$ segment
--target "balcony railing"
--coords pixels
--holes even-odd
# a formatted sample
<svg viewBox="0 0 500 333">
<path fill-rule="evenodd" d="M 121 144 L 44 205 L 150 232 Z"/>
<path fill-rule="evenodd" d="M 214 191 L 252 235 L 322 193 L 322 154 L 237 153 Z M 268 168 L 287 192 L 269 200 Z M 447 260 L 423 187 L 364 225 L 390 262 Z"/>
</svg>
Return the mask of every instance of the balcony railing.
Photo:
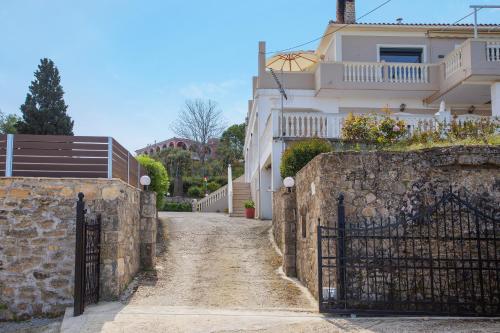
<svg viewBox="0 0 500 333">
<path fill-rule="evenodd" d="M 308 138 L 315 137 L 333 139 L 338 139 L 342 137 L 342 128 L 348 113 L 331 114 L 318 112 L 285 112 L 282 117 L 277 117 L 278 122 L 277 126 L 281 132 L 277 131 L 274 133 L 282 133 L 283 138 Z M 451 120 L 451 115 L 442 115 L 410 114 L 398 113 L 391 116 L 397 119 L 405 121 L 407 127 L 408 133 L 412 133 L 417 130 L 430 130 L 435 129 L 438 123 L 449 123 Z M 455 120 L 460 123 L 469 120 L 476 120 L 482 118 L 482 116 L 472 115 L 459 115 Z"/>
<path fill-rule="evenodd" d="M 378 82 L 401 83 L 429 83 L 429 64 L 399 63 L 378 63 L 348 62 L 344 62 L 344 82 L 369 83 Z"/>
<path fill-rule="evenodd" d="M 486 53 L 487 57 L 487 61 L 492 62 L 500 62 L 500 41 L 496 41 L 494 42 L 487 42 L 487 48 Z"/>
</svg>

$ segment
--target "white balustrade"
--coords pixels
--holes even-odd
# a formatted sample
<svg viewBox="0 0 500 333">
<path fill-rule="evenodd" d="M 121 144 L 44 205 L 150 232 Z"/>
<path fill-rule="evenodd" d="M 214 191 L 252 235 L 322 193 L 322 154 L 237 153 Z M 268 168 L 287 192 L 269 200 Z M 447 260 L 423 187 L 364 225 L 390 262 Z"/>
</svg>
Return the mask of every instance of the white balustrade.
<svg viewBox="0 0 500 333">
<path fill-rule="evenodd" d="M 444 61 L 445 67 L 445 74 L 446 78 L 447 78 L 454 73 L 460 69 L 463 65 L 463 47 L 461 46 L 456 49 L 447 56 Z"/>
<path fill-rule="evenodd" d="M 387 63 L 387 80 L 392 83 L 429 83 L 429 65 L 425 64 L 399 63 Z"/>
<path fill-rule="evenodd" d="M 486 49 L 487 61 L 492 62 L 500 62 L 500 42 L 487 42 Z"/>
<path fill-rule="evenodd" d="M 353 63 L 346 62 L 344 65 L 344 82 L 383 82 L 383 63 L 363 63 L 351 62 Z"/>
<path fill-rule="evenodd" d="M 319 137 L 324 138 L 328 137 L 328 115 L 323 113 L 305 112 L 290 112 L 288 113 L 284 113 L 282 118 L 279 122 L 280 133 L 282 133 L 284 137 Z"/>
<path fill-rule="evenodd" d="M 429 64 L 397 63 L 378 63 L 344 62 L 344 82 L 367 83 L 380 83 L 384 82 L 397 83 L 429 83 Z"/>
<path fill-rule="evenodd" d="M 228 190 L 228 186 L 226 185 L 216 191 L 210 194 L 204 198 L 196 202 L 196 209 L 198 212 L 202 212 L 202 211 L 210 206 L 214 203 L 227 197 Z"/>
</svg>

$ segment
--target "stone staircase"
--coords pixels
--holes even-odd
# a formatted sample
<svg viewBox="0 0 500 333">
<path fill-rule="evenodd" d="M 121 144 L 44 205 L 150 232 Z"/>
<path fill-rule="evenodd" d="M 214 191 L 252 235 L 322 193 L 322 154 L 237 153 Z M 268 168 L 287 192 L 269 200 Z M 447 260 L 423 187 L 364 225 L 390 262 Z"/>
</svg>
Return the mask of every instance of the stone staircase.
<svg viewBox="0 0 500 333">
<path fill-rule="evenodd" d="M 233 217 L 245 217 L 245 211 L 244 202 L 251 199 L 251 195 L 250 184 L 242 182 L 235 181 L 232 183 L 233 189 L 233 201 L 232 199 L 233 207 L 233 211 L 231 215 Z"/>
</svg>

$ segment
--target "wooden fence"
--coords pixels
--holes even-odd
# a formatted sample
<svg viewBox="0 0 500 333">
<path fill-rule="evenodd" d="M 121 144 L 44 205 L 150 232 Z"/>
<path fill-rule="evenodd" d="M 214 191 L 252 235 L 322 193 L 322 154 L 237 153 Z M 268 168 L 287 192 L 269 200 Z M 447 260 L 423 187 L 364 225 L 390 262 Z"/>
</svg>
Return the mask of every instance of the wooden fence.
<svg viewBox="0 0 500 333">
<path fill-rule="evenodd" d="M 139 163 L 127 150 L 111 137 L 40 135 L 19 135 L 0 135 L 0 173 L 5 176 L 74 178 L 118 178 L 135 187 L 139 187 L 139 178 L 141 174 Z"/>
</svg>

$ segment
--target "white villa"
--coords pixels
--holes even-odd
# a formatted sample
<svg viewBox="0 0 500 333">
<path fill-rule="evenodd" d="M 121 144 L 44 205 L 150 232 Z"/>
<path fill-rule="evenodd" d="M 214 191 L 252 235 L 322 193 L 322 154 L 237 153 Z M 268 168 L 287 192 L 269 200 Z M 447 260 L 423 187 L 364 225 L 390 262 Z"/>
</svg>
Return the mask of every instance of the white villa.
<svg viewBox="0 0 500 333">
<path fill-rule="evenodd" d="M 424 122 L 431 122 L 442 116 L 464 118 L 487 116 L 500 116 L 500 25 L 481 25 L 477 26 L 478 36 L 474 37 L 474 26 L 468 25 L 392 23 L 363 24 L 355 22 L 355 0 L 338 0 L 337 20 L 328 24 L 323 38 L 315 51 L 304 52 L 313 60 L 310 66 L 284 66 L 274 71 L 288 98 L 282 101 L 280 91 L 268 66 L 272 67 L 277 57 L 266 58 L 266 46 L 264 42 L 259 42 L 258 65 L 258 76 L 253 78 L 253 97 L 249 102 L 248 121 L 245 146 L 245 182 L 250 184 L 251 195 L 256 203 L 256 214 L 263 219 L 272 218 L 272 193 L 282 186 L 279 168 L 281 155 L 287 143 L 299 138 L 316 136 L 333 139 L 340 137 L 343 120 L 348 113 L 380 112 L 388 107 L 395 117 L 406 120 L 410 129 Z M 445 112 L 437 113 L 444 101 L 446 107 Z"/>
</svg>

